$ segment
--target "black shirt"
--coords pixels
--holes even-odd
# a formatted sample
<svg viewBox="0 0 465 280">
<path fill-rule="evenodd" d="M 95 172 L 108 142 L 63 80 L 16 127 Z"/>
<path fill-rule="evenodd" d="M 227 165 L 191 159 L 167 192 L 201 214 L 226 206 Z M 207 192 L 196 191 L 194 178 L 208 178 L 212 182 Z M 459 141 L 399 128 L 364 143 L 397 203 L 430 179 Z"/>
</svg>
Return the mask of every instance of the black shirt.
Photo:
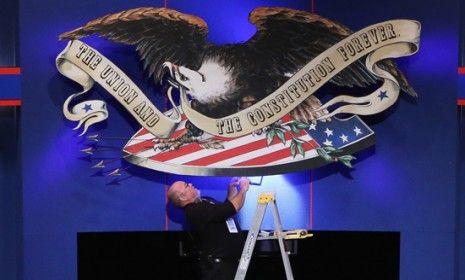
<svg viewBox="0 0 465 280">
<path fill-rule="evenodd" d="M 244 237 L 238 223 L 234 220 L 238 233 L 231 233 L 226 223 L 226 220 L 233 217 L 237 212 L 231 202 L 227 199 L 224 203 L 219 203 L 212 200 L 203 199 L 199 202 L 186 205 L 184 209 L 187 221 L 190 224 L 194 239 L 197 245 L 199 250 L 203 256 L 210 256 L 227 260 L 236 261 L 240 258 L 244 244 Z"/>
</svg>

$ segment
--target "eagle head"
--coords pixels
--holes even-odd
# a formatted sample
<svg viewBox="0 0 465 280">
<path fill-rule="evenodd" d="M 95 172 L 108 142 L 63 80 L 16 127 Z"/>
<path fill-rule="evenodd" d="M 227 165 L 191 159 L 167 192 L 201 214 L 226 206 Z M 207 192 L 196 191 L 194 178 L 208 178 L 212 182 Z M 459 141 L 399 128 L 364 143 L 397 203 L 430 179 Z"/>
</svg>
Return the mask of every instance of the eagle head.
<svg viewBox="0 0 465 280">
<path fill-rule="evenodd" d="M 187 92 L 191 97 L 204 104 L 208 104 L 222 101 L 227 99 L 230 92 L 234 89 L 232 76 L 227 69 L 219 64 L 211 60 L 206 60 L 197 71 L 183 66 L 179 66 L 170 62 L 164 62 L 163 67 L 168 70 L 169 75 L 168 82 L 175 87 L 183 86 Z"/>
</svg>

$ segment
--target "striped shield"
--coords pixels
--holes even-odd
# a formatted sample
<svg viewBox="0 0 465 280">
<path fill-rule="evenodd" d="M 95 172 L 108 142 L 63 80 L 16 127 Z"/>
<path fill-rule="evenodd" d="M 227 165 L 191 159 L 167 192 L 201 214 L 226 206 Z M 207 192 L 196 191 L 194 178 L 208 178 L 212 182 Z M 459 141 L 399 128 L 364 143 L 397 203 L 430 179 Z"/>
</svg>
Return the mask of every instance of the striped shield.
<svg viewBox="0 0 465 280">
<path fill-rule="evenodd" d="M 182 145 L 176 149 L 160 149 L 157 143 L 159 139 L 142 127 L 128 142 L 123 149 L 125 159 L 136 165 L 159 171 L 187 175 L 199 175 L 226 176 L 245 175 L 249 176 L 278 174 L 314 168 L 333 162 L 322 156 L 317 150 L 326 147 L 332 147 L 339 150 L 345 154 L 353 153 L 374 144 L 374 133 L 357 115 L 345 120 L 334 118 L 329 122 L 319 122 L 297 132 L 290 129 L 282 129 L 282 136 L 270 139 L 266 132 L 259 134 L 249 134 L 241 137 L 231 138 L 220 137 L 205 133 L 196 141 Z M 185 125 L 187 120 L 183 114 L 182 120 L 169 138 L 176 138 L 187 132 Z M 213 140 L 221 143 L 221 147 L 213 148 L 207 148 L 201 144 Z M 291 117 L 286 116 L 281 119 L 282 127 L 285 127 L 294 121 Z M 292 141 L 297 138 L 300 144 L 298 149 L 294 148 Z"/>
</svg>

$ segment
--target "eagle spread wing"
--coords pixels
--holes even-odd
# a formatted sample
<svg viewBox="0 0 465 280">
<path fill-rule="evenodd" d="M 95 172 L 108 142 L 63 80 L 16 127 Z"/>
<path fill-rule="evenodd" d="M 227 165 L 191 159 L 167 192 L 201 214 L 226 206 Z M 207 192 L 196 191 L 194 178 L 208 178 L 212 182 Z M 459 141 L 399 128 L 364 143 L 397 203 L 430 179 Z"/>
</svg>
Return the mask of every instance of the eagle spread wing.
<svg viewBox="0 0 465 280">
<path fill-rule="evenodd" d="M 99 33 L 98 34 L 115 42 L 133 45 L 136 45 L 137 50 L 144 63 L 144 67 L 148 72 L 149 75 L 154 77 L 155 81 L 159 81 L 162 77 L 163 73 L 163 63 L 168 61 L 194 69 L 200 67 L 207 40 L 208 30 L 207 24 L 200 18 L 195 16 L 184 14 L 177 11 L 165 8 L 141 7 L 107 15 L 93 20 L 81 27 L 71 31 L 63 33 L 58 37 L 61 39 L 77 39 Z"/>
<path fill-rule="evenodd" d="M 315 57 L 341 40 L 347 37 L 353 33 L 349 28 L 337 22 L 309 12 L 277 7 L 263 7 L 253 10 L 249 16 L 249 21 L 257 27 L 257 33 L 245 43 L 251 48 L 256 49 L 256 53 L 266 65 L 261 65 L 266 69 L 274 69 L 279 73 L 294 73 L 299 70 Z M 349 87 L 357 86 L 363 87 L 377 83 L 378 78 L 368 71 L 363 58 L 356 61 L 347 67 L 330 80 L 334 85 Z M 298 106 L 292 113 L 294 117 L 306 121 L 315 119 L 314 110 L 321 105 L 320 101 L 313 95 Z M 416 93 L 409 84 L 392 59 L 386 59 L 378 64 L 382 68 L 391 73 L 399 82 L 402 90 L 411 95 L 416 97 Z"/>
<path fill-rule="evenodd" d="M 267 59 L 271 66 L 283 73 L 294 73 L 315 57 L 352 33 L 349 29 L 338 23 L 309 12 L 299 11 L 286 8 L 257 8 L 250 14 L 249 19 L 257 28 L 257 32 L 247 43 L 250 47 L 259 49 Z M 354 63 L 345 69 L 331 81 L 339 86 L 351 86 L 356 85 L 362 87 L 376 82 L 374 76 L 369 73 L 361 60 Z"/>
</svg>

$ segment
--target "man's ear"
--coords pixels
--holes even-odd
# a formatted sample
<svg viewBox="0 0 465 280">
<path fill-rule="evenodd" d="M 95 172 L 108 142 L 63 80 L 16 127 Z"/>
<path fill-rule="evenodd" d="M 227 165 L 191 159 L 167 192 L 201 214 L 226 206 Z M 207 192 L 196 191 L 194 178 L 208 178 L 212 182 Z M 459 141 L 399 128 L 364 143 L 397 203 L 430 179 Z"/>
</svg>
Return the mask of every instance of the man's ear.
<svg viewBox="0 0 465 280">
<path fill-rule="evenodd" d="M 185 204 L 183 203 L 187 201 L 187 200 L 186 196 L 184 194 L 180 194 L 179 197 L 179 201 L 183 204 Z"/>
<path fill-rule="evenodd" d="M 179 197 L 179 201 L 181 206 L 184 207 L 187 203 L 187 199 L 182 193 Z"/>
</svg>

